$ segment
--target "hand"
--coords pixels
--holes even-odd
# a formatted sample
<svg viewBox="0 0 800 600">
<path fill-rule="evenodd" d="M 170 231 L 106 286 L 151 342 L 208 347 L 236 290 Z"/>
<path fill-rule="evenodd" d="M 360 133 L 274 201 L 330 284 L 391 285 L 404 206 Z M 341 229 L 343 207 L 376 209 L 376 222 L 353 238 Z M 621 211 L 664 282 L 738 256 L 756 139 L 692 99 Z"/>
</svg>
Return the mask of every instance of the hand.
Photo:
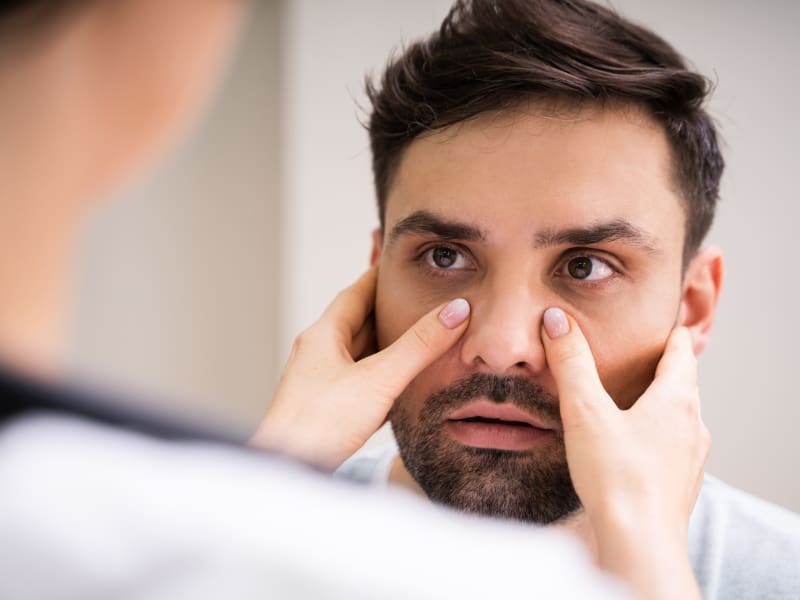
<svg viewBox="0 0 800 600">
<path fill-rule="evenodd" d="M 356 360 L 371 350 L 374 331 L 371 321 L 378 270 L 371 268 L 354 284 L 340 293 L 317 322 L 297 337 L 270 407 L 258 430 L 250 441 L 250 445 L 284 453 L 328 470 L 333 470 L 358 450 L 383 423 L 394 401 L 416 375 L 450 348 L 465 331 L 469 315 L 469 304 L 462 298 L 440 306 L 425 315 L 390 346 L 361 360 Z"/>
<path fill-rule="evenodd" d="M 651 384 L 630 410 L 620 410 L 603 388 L 588 344 L 576 322 L 559 309 L 549 309 L 545 314 L 542 336 L 549 366 L 557 385 L 570 473 L 577 492 L 584 506 L 598 546 L 598 559 L 601 566 L 625 579 L 646 597 L 700 597 L 686 554 L 686 539 L 689 519 L 702 483 L 704 465 L 710 446 L 710 436 L 701 418 L 696 378 L 696 362 L 687 328 L 678 327 L 671 333 Z"/>
</svg>

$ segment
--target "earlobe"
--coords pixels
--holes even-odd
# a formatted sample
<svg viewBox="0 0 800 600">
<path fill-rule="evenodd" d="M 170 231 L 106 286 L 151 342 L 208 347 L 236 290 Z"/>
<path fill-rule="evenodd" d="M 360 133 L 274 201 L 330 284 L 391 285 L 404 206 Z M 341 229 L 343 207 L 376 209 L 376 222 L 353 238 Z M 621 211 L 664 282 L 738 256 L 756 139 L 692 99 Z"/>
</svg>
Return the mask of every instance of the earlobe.
<svg viewBox="0 0 800 600">
<path fill-rule="evenodd" d="M 687 327 L 691 335 L 695 355 L 700 354 L 707 344 L 713 325 L 723 274 L 722 256 L 720 250 L 714 247 L 704 247 L 694 256 L 686 270 L 683 286 L 681 302 L 677 324 Z"/>
<path fill-rule="evenodd" d="M 370 266 L 374 266 L 377 265 L 380 258 L 382 247 L 382 231 L 380 228 L 376 228 L 372 234 L 372 248 L 370 258 Z"/>
</svg>

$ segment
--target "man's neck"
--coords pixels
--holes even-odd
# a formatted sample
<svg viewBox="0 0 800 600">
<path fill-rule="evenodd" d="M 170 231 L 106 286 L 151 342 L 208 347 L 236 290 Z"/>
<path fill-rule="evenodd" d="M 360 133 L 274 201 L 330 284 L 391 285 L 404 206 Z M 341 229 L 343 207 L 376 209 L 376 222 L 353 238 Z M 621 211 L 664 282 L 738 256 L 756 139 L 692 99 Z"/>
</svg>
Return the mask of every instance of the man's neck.
<svg viewBox="0 0 800 600">
<path fill-rule="evenodd" d="M 584 510 L 580 510 L 548 526 L 553 529 L 565 531 L 577 537 L 584 546 L 595 564 L 599 566 L 599 557 L 596 537 L 590 523 Z"/>
<path fill-rule="evenodd" d="M 419 485 L 413 478 L 408 471 L 399 455 L 394 458 L 389 473 L 388 484 L 401 487 L 423 498 L 427 498 L 424 492 Z"/>
</svg>

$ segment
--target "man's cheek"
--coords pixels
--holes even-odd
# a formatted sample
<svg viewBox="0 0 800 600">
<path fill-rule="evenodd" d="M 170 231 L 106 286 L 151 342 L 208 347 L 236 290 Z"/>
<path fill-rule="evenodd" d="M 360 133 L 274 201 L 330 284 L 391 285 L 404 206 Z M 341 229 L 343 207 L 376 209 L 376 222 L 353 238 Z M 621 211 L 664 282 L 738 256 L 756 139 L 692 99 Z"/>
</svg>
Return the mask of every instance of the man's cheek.
<svg viewBox="0 0 800 600">
<path fill-rule="evenodd" d="M 415 425 L 419 423 L 419 416 L 426 401 L 430 396 L 456 381 L 459 375 L 454 368 L 453 359 L 446 353 L 442 357 L 438 358 L 419 373 L 409 384 L 395 401 L 388 419 L 392 420 L 394 416 L 401 415 L 407 423 Z"/>
<path fill-rule="evenodd" d="M 394 428 L 399 422 L 408 429 L 417 429 L 420 425 L 420 414 L 425 401 L 428 395 L 425 391 L 426 387 L 422 381 L 418 379 L 412 381 L 400 395 L 396 398 L 388 415 L 388 420 Z"/>
<path fill-rule="evenodd" d="M 409 314 L 398 307 L 389 307 L 377 305 L 375 311 L 376 338 L 379 350 L 385 348 L 396 340 L 411 327 L 418 318 L 415 314 Z"/>
<path fill-rule="evenodd" d="M 382 349 L 389 345 L 402 335 L 424 315 L 436 305 L 429 306 L 421 303 L 411 296 L 406 298 L 399 286 L 384 295 L 380 286 L 376 298 L 375 315 L 376 333 L 378 348 Z"/>
<path fill-rule="evenodd" d="M 617 355 L 612 358 L 602 354 L 595 356 L 599 374 L 604 387 L 615 402 L 622 409 L 630 408 L 646 390 L 653 380 L 658 363 L 663 350 L 663 344 L 657 343 L 644 348 L 638 348 L 631 352 L 627 352 L 623 355 Z"/>
</svg>

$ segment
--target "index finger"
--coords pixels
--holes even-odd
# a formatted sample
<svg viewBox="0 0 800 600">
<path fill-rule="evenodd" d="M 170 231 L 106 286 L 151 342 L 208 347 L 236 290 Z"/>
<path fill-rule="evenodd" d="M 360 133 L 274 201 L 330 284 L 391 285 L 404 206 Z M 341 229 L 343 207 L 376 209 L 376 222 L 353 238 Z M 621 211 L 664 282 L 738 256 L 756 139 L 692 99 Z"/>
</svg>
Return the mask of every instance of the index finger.
<svg viewBox="0 0 800 600">
<path fill-rule="evenodd" d="M 393 398 L 397 397 L 420 372 L 452 347 L 465 331 L 470 313 L 469 303 L 463 297 L 434 308 L 424 315 L 396 340 L 377 354 L 368 357 L 361 361 L 360 367 L 366 378 L 379 385 L 385 393 Z"/>
<path fill-rule="evenodd" d="M 686 327 L 676 327 L 671 333 L 667 340 L 664 352 L 657 366 L 654 383 L 667 380 L 692 386 L 697 385 L 697 361 L 694 353 L 690 334 Z"/>
<path fill-rule="evenodd" d="M 374 307 L 377 278 L 377 267 L 371 267 L 354 283 L 337 294 L 332 303 L 326 308 L 319 322 L 329 323 L 348 343 L 358 334 Z"/>
<path fill-rule="evenodd" d="M 602 385 L 591 350 L 577 323 L 560 308 L 549 308 L 544 314 L 542 330 L 542 337 L 548 366 L 556 382 L 563 419 L 565 409 L 574 408 L 578 409 L 591 408 L 599 403 L 613 403 Z"/>
</svg>

